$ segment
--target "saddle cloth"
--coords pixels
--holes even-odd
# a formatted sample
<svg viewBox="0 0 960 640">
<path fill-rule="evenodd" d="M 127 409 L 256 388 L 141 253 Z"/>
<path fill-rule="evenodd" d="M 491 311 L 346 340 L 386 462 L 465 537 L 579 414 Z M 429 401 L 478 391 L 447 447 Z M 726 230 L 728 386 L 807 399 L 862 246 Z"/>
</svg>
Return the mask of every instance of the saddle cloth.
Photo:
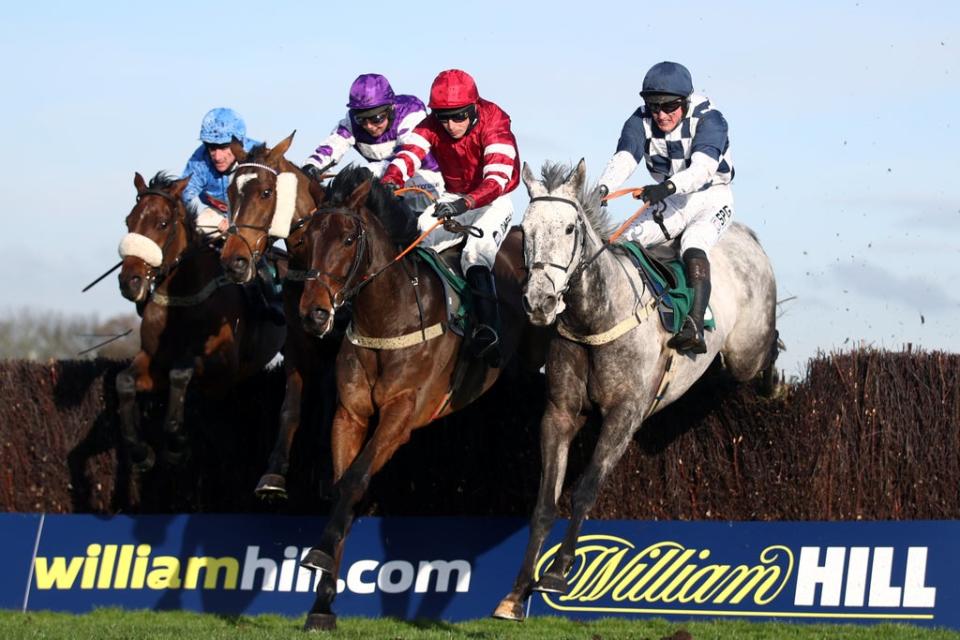
<svg viewBox="0 0 960 640">
<path fill-rule="evenodd" d="M 667 331 L 673 333 L 678 332 L 691 307 L 693 300 L 693 289 L 688 286 L 683 263 L 675 246 L 671 245 L 661 245 L 652 250 L 646 249 L 631 240 L 615 244 L 631 260 L 658 301 L 657 308 L 662 324 Z M 708 305 L 704 320 L 704 329 L 713 330 L 717 324 Z"/>
</svg>

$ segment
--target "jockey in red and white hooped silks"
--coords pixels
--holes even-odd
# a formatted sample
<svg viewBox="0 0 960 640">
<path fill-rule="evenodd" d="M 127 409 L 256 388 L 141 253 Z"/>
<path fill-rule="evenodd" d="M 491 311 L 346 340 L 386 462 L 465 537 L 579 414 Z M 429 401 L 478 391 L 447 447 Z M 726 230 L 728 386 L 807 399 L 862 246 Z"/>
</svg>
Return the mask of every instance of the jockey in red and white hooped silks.
<svg viewBox="0 0 960 640">
<path fill-rule="evenodd" d="M 372 73 L 359 75 L 350 86 L 347 106 L 349 110 L 346 116 L 305 161 L 302 168 L 311 178 L 318 179 L 324 170 L 340 160 L 352 146 L 368 162 L 367 166 L 379 179 L 402 145 L 407 144 L 414 129 L 427 115 L 424 103 L 414 95 L 396 95 L 386 77 Z M 444 192 L 443 181 L 435 159 L 428 154 L 416 173 L 409 175 L 404 186 L 424 189 L 436 197 Z"/>
<path fill-rule="evenodd" d="M 499 320 L 492 269 L 500 246 L 512 221 L 513 206 L 508 194 L 518 186 L 520 172 L 519 155 L 508 115 L 494 103 L 480 98 L 474 79 L 462 70 L 452 69 L 441 72 L 432 83 L 429 105 L 431 113 L 411 134 L 409 143 L 403 145 L 383 176 L 382 183 L 398 188 L 419 169 L 428 152 L 436 157 L 447 191 L 434 207 L 428 208 L 420 217 L 420 229 L 430 228 L 437 218 L 456 217 L 460 224 L 476 227 L 482 231 L 482 237 L 468 236 L 461 257 L 461 264 L 468 282 L 476 294 L 479 323 L 474 332 L 472 343 L 475 353 L 484 357 L 490 366 L 500 366 L 498 336 Z M 425 245 L 440 251 L 455 245 L 462 237 L 438 227 L 425 241 Z"/>
<path fill-rule="evenodd" d="M 705 353 L 707 348 L 703 335 L 703 323 L 711 289 L 708 253 L 729 226 L 734 213 L 732 192 L 730 186 L 734 173 L 726 120 L 705 96 L 694 94 L 691 74 L 682 64 L 666 61 L 655 64 L 644 77 L 641 94 L 645 102 L 627 120 L 623 127 L 616 151 L 598 181 L 602 195 L 615 190 L 630 176 L 641 161 L 645 161 L 648 170 L 657 183 L 644 187 L 639 197 L 652 206 L 640 216 L 623 237 L 646 246 L 661 244 L 679 236 L 682 255 L 694 295 L 690 312 L 680 330 L 668 343 L 671 348 L 696 354 Z"/>
</svg>

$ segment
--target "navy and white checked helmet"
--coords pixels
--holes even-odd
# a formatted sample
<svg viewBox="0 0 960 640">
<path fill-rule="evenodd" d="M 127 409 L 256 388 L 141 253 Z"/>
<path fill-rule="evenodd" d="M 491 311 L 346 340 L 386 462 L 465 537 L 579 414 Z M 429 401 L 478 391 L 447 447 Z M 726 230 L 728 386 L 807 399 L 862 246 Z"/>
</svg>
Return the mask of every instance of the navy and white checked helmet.
<svg viewBox="0 0 960 640">
<path fill-rule="evenodd" d="M 199 139 L 205 143 L 220 144 L 230 143 L 233 137 L 242 143 L 245 139 L 246 129 L 244 121 L 237 112 L 228 108 L 214 108 L 205 115 L 202 122 Z"/>
<path fill-rule="evenodd" d="M 685 98 L 693 93 L 693 88 L 691 74 L 683 65 L 673 62 L 665 61 L 656 64 L 648 71 L 643 81 L 641 95 L 645 98 L 654 94 L 667 94 Z"/>
</svg>

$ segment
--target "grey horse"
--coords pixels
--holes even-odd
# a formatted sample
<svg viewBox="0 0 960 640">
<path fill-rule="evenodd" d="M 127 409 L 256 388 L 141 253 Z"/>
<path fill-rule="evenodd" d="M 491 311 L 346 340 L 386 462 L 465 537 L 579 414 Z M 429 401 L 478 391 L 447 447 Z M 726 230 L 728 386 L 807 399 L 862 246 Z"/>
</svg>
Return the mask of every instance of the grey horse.
<svg viewBox="0 0 960 640">
<path fill-rule="evenodd" d="M 513 590 L 500 602 L 493 617 L 522 621 L 524 601 L 532 591 L 566 593 L 568 586 L 565 576 L 571 569 L 582 524 L 595 503 L 600 487 L 619 461 L 635 432 L 649 415 L 679 398 L 706 370 L 719 352 L 726 368 L 735 379 L 745 381 L 774 366 L 778 339 L 775 327 L 776 287 L 771 264 L 752 231 L 738 222 L 730 226 L 710 253 L 715 285 L 710 304 L 717 328 L 706 332 L 707 353 L 695 357 L 676 353 L 665 345 L 670 336 L 656 317 L 656 300 L 622 251 L 604 245 L 614 227 L 600 206 L 599 190 L 585 188 L 585 164 L 582 159 L 575 169 L 550 163 L 544 164 L 542 181 L 537 181 L 526 164 L 522 175 L 531 199 L 522 222 L 526 260 L 529 273 L 522 300 L 533 325 L 557 324 L 559 336 L 551 341 L 545 367 L 548 397 L 541 423 L 541 484 L 530 526 L 530 539 Z M 554 521 L 565 474 L 570 443 L 594 409 L 602 415 L 602 426 L 592 457 L 576 485 L 572 498 L 572 519 L 557 554 L 542 576 L 534 583 L 534 565 Z"/>
</svg>

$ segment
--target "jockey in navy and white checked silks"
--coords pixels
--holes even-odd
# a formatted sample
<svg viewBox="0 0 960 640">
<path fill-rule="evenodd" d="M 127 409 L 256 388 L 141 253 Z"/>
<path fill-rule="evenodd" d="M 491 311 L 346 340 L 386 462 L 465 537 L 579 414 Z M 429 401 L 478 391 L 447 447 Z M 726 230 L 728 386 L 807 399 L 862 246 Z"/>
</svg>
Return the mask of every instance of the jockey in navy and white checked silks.
<svg viewBox="0 0 960 640">
<path fill-rule="evenodd" d="M 681 236 L 681 249 L 697 248 L 707 252 L 717 241 L 729 224 L 733 214 L 733 198 L 730 186 L 734 173 L 726 120 L 706 97 L 692 93 L 683 118 L 674 130 L 666 134 L 659 129 L 645 106 L 639 107 L 624 124 L 616 152 L 607 165 L 598 183 L 611 191 L 618 189 L 633 172 L 641 160 L 645 161 L 650 174 L 658 182 L 669 180 L 676 186 L 676 192 L 664 200 L 663 223 L 671 237 Z M 661 227 L 654 220 L 651 206 L 622 237 L 648 246 L 662 243 L 667 240 Z"/>
<path fill-rule="evenodd" d="M 364 74 L 357 78 L 351 88 L 348 114 L 306 160 L 305 164 L 324 169 L 339 161 L 352 146 L 368 163 L 368 168 L 379 178 L 402 145 L 408 144 L 413 130 L 426 116 L 426 108 L 422 101 L 413 95 L 395 95 L 386 78 L 378 74 Z M 417 172 L 407 180 L 405 186 L 424 188 L 436 196 L 443 193 L 443 181 L 436 161 L 432 155 L 428 155 Z M 388 113 L 389 125 L 381 135 L 374 137 L 355 121 L 356 114 L 390 104 Z"/>
</svg>

